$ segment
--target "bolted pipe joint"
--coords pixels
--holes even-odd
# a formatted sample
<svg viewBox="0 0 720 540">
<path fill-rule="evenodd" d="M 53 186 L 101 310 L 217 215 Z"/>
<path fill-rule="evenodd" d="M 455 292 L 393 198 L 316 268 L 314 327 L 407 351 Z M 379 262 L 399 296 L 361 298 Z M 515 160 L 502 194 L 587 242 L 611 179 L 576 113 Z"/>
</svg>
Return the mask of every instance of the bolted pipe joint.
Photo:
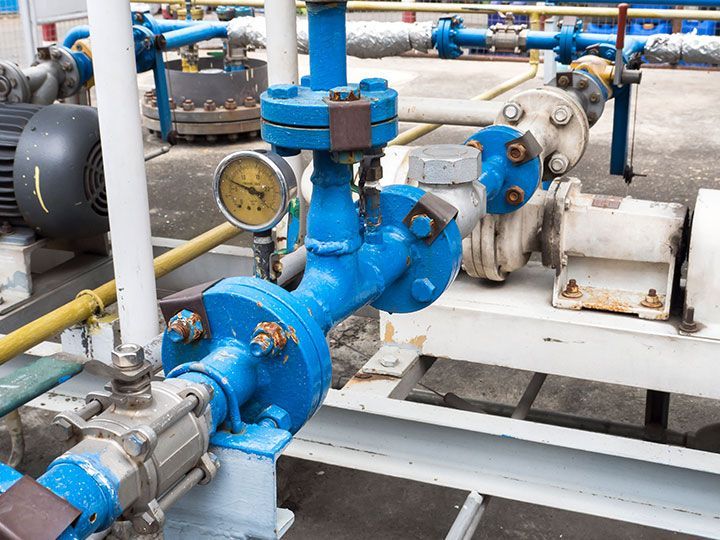
<svg viewBox="0 0 720 540">
<path fill-rule="evenodd" d="M 173 342 L 192 343 L 202 338 L 205 332 L 200 315 L 189 310 L 183 309 L 171 318 L 168 322 L 166 331 L 168 336 Z"/>
<path fill-rule="evenodd" d="M 282 352 L 287 344 L 288 340 L 288 334 L 279 323 L 273 322 L 260 322 L 254 330 L 250 345 L 250 349 L 253 356 L 258 357 L 268 357 L 276 355 Z"/>
</svg>

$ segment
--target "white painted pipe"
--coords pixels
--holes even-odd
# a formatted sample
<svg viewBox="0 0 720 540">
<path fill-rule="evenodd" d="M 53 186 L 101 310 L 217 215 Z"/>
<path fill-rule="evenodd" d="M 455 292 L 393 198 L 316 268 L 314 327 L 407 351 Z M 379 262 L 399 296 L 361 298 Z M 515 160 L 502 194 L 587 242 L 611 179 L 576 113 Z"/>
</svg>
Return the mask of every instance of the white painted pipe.
<svg viewBox="0 0 720 540">
<path fill-rule="evenodd" d="M 135 60 L 129 4 L 126 0 L 88 0 L 87 6 L 93 52 L 93 61 L 107 194 L 114 269 L 122 341 L 144 345 L 158 334 L 158 318 L 147 188 Z"/>
<path fill-rule="evenodd" d="M 410 122 L 465 126 L 475 126 L 480 127 L 492 125 L 502 108 L 503 102 L 487 101 L 473 101 L 461 99 L 428 98 L 423 97 L 399 97 L 398 115 L 399 121 Z"/>
<path fill-rule="evenodd" d="M 268 80 L 270 85 L 281 84 L 297 84 L 299 79 L 298 72 L 297 37 L 296 20 L 296 5 L 294 0 L 266 0 L 265 5 L 266 36 L 267 44 Z"/>
</svg>

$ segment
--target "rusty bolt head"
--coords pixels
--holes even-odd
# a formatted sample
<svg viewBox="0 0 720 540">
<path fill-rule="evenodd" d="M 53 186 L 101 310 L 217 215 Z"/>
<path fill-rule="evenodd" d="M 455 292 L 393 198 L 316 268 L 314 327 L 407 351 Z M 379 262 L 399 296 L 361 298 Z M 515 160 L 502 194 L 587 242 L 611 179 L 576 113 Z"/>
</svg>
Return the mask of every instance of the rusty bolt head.
<svg viewBox="0 0 720 540">
<path fill-rule="evenodd" d="M 581 89 L 585 89 L 587 88 L 589 83 L 588 82 L 585 78 L 581 78 L 578 82 L 578 88 Z"/>
<path fill-rule="evenodd" d="M 575 279 L 569 279 L 564 290 L 562 292 L 562 296 L 569 298 L 578 298 L 582 297 L 583 293 L 581 292 L 579 287 Z"/>
<path fill-rule="evenodd" d="M 483 148 L 482 144 L 479 141 L 470 139 L 466 143 L 466 145 L 476 149 L 481 152 L 482 152 Z"/>
<path fill-rule="evenodd" d="M 589 113 L 588 111 L 587 117 L 589 122 L 592 123 L 596 122 L 598 118 L 598 116 L 596 112 L 590 111 Z"/>
<path fill-rule="evenodd" d="M 248 108 L 256 106 L 256 102 L 255 98 L 251 96 L 248 96 L 244 98 L 243 102 L 243 106 Z"/>
<path fill-rule="evenodd" d="M 570 84 L 570 77 L 567 75 L 562 75 L 557 79 L 557 83 L 559 87 L 564 88 L 568 87 Z"/>
<path fill-rule="evenodd" d="M 334 88 L 329 91 L 329 99 L 332 101 L 357 101 L 360 97 L 360 90 L 347 86 L 339 86 Z"/>
<path fill-rule="evenodd" d="M 514 163 L 519 163 L 524 161 L 527 155 L 527 148 L 521 143 L 516 142 L 511 144 L 506 147 L 507 156 L 510 161 Z"/>
<path fill-rule="evenodd" d="M 144 362 L 144 351 L 142 347 L 136 344 L 129 343 L 125 344 L 121 344 L 112 351 L 112 362 L 115 367 L 122 369 L 133 369 L 141 366 Z"/>
<path fill-rule="evenodd" d="M 205 111 L 212 111 L 216 110 L 216 105 L 214 101 L 215 100 L 209 99 L 204 102 L 204 103 L 203 107 Z"/>
<path fill-rule="evenodd" d="M 237 109 L 237 104 L 234 98 L 229 98 L 225 100 L 224 104 L 224 108 L 228 110 L 232 110 Z"/>
<path fill-rule="evenodd" d="M 572 112 L 568 107 L 563 105 L 559 105 L 552 111 L 551 118 L 551 122 L 556 125 L 560 126 L 568 124 L 572 116 Z"/>
<path fill-rule="evenodd" d="M 642 306 L 653 309 L 663 308 L 663 303 L 660 299 L 655 288 L 651 288 L 648 292 L 644 299 L 640 302 Z"/>
<path fill-rule="evenodd" d="M 173 111 L 176 107 L 176 103 L 173 98 L 169 98 L 169 101 L 168 99 L 170 109 L 173 109 Z"/>
<path fill-rule="evenodd" d="M 269 356 L 283 350 L 287 343 L 288 338 L 283 328 L 277 322 L 262 322 L 256 326 L 250 345 L 250 349 L 252 354 L 257 357 L 265 356 Z"/>
<path fill-rule="evenodd" d="M 283 264 L 279 261 L 275 261 L 272 265 L 272 269 L 274 273 L 278 276 L 282 273 L 283 268 Z"/>
<path fill-rule="evenodd" d="M 434 226 L 434 222 L 431 218 L 424 214 L 417 214 L 411 220 L 410 229 L 417 238 L 422 239 L 429 237 L 432 234 Z"/>
<path fill-rule="evenodd" d="M 419 302 L 429 302 L 433 299 L 436 288 L 430 279 L 426 278 L 414 280 L 411 286 L 411 293 L 414 299 Z"/>
<path fill-rule="evenodd" d="M 50 53 L 51 58 L 57 60 L 61 58 L 61 54 L 59 50 L 56 49 L 52 49 Z"/>
<path fill-rule="evenodd" d="M 591 103 L 595 103 L 599 102 L 600 98 L 601 97 L 599 93 L 595 92 L 590 95 L 589 99 Z"/>
<path fill-rule="evenodd" d="M 505 198 L 507 203 L 511 205 L 515 206 L 519 205 L 523 203 L 525 199 L 525 192 L 521 187 L 514 185 L 507 189 L 505 193 Z"/>
<path fill-rule="evenodd" d="M 502 111 L 504 118 L 509 122 L 514 123 L 520 120 L 523 113 L 522 107 L 518 103 L 509 102 L 504 105 Z"/>
<path fill-rule="evenodd" d="M 185 111 L 190 111 L 194 110 L 195 106 L 193 100 L 189 99 L 185 99 L 182 103 L 182 109 Z"/>
</svg>

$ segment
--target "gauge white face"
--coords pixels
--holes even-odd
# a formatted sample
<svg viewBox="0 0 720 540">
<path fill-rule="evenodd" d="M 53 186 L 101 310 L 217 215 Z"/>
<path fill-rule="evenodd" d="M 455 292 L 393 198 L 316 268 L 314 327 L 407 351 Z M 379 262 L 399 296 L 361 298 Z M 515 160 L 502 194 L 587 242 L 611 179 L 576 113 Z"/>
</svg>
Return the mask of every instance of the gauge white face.
<svg viewBox="0 0 720 540">
<path fill-rule="evenodd" d="M 288 199 L 287 181 L 277 166 L 263 154 L 252 152 L 241 152 L 230 156 L 219 165 L 215 178 L 215 193 L 216 199 L 225 216 L 234 224 L 245 229 L 257 231 L 270 228 L 276 224 L 285 212 Z"/>
</svg>

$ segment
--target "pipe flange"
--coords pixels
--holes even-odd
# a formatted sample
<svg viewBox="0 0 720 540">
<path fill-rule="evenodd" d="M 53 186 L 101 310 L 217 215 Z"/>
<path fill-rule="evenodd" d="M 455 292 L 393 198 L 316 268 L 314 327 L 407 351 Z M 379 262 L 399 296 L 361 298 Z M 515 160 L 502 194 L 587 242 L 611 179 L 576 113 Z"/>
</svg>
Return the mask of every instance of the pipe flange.
<svg viewBox="0 0 720 540">
<path fill-rule="evenodd" d="M 29 103 L 31 95 L 31 90 L 27 79 L 20 68 L 12 62 L 0 60 L 0 103 Z"/>
<path fill-rule="evenodd" d="M 589 126 L 592 127 L 602 115 L 609 93 L 605 85 L 598 81 L 596 76 L 582 69 L 576 71 L 565 73 L 549 82 L 547 86 L 556 87 L 567 92 L 573 96 L 581 106 L 586 114 Z"/>
<path fill-rule="evenodd" d="M 510 122 L 501 112 L 496 119 L 496 124 L 510 126 L 522 133 L 530 131 L 542 148 L 540 156 L 543 166 L 542 180 L 551 180 L 557 176 L 546 164 L 548 157 L 557 153 L 564 155 L 568 160 L 567 172 L 575 166 L 584 154 L 589 138 L 589 124 L 587 116 L 578 98 L 565 90 L 551 86 L 547 86 L 539 88 L 527 90 L 514 96 L 511 102 L 519 105 L 525 112 L 518 122 Z M 570 113 L 569 119 L 564 119 L 565 123 L 561 124 L 553 121 L 553 115 L 560 109 Z"/>
<path fill-rule="evenodd" d="M 58 89 L 58 99 L 66 98 L 75 95 L 79 91 L 82 86 L 82 78 L 76 61 L 71 52 L 68 48 L 57 45 L 52 45 L 47 48 L 47 52 L 43 49 L 38 49 L 38 55 L 33 65 L 34 66 L 47 62 L 52 62 L 57 66 L 58 72 L 62 72 L 64 76 L 60 77 Z"/>
</svg>

